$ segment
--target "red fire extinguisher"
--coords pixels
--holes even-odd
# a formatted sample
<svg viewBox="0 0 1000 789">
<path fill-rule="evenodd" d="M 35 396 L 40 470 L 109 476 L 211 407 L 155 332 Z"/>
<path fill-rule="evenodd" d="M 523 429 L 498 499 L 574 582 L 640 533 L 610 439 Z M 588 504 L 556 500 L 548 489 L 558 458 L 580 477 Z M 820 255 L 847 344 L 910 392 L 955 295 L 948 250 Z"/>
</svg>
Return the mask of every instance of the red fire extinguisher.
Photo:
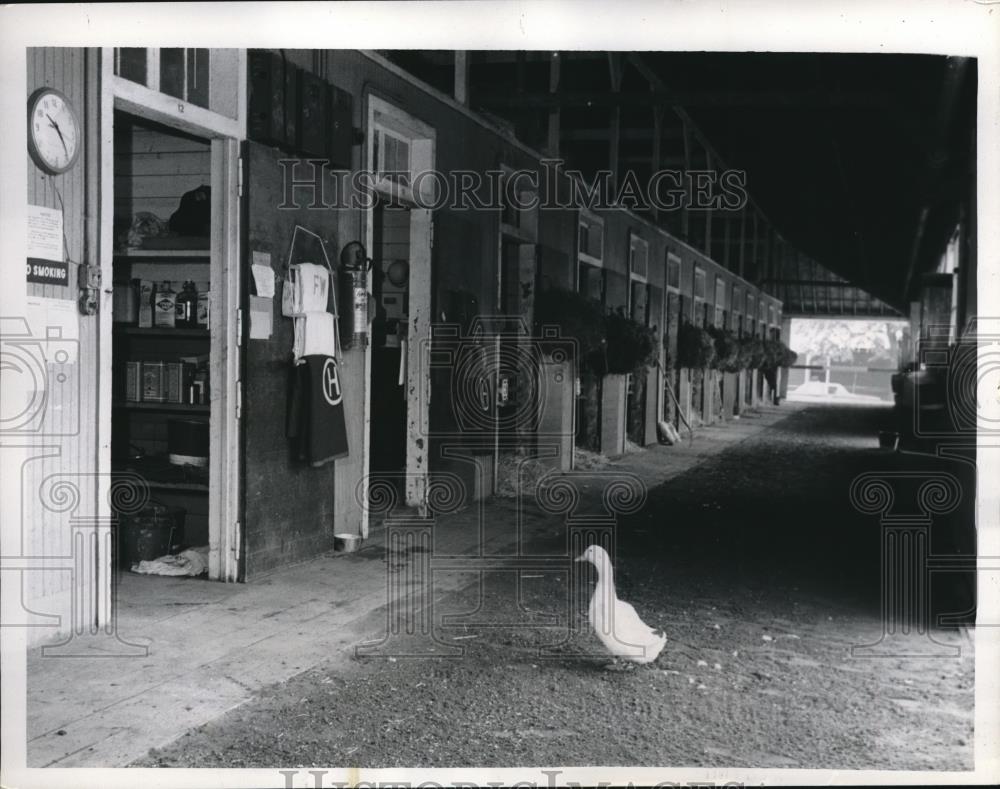
<svg viewBox="0 0 1000 789">
<path fill-rule="evenodd" d="M 344 246 L 340 255 L 340 278 L 342 306 L 341 313 L 344 324 L 342 333 L 346 347 L 366 348 L 367 344 L 369 317 L 369 296 L 367 288 L 367 277 L 373 261 L 368 258 L 363 244 L 357 241 L 353 241 Z"/>
</svg>

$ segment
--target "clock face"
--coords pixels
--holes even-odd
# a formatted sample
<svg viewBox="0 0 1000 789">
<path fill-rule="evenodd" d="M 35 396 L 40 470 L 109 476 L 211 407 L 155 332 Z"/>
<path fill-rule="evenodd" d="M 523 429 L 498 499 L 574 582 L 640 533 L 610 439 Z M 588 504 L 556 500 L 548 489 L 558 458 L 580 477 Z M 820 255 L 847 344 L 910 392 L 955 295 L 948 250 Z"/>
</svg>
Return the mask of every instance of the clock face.
<svg viewBox="0 0 1000 789">
<path fill-rule="evenodd" d="M 64 173 L 75 164 L 79 151 L 80 143 L 80 129 L 75 111 L 66 96 L 54 89 L 42 89 L 34 94 L 29 104 L 29 123 L 28 136 L 30 153 L 40 167 L 50 173 Z"/>
</svg>

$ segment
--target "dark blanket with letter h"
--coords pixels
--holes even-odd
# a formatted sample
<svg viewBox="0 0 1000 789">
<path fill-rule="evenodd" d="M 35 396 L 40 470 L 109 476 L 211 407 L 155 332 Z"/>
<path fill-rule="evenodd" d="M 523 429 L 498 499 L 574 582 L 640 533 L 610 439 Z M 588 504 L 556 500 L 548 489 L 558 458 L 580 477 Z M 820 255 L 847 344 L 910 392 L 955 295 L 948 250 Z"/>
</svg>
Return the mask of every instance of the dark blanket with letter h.
<svg viewBox="0 0 1000 789">
<path fill-rule="evenodd" d="M 342 393 L 337 360 L 327 355 L 311 355 L 305 357 L 292 367 L 286 435 L 291 439 L 296 457 L 318 467 L 348 454 L 348 449 Z"/>
</svg>

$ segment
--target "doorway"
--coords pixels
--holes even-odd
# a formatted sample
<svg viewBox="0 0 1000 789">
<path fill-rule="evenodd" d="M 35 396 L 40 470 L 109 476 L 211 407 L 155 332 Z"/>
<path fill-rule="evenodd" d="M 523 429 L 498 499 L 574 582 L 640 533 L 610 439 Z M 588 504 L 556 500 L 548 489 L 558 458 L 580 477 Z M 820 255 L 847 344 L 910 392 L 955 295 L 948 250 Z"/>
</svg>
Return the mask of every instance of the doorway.
<svg viewBox="0 0 1000 789">
<path fill-rule="evenodd" d="M 406 468 L 407 424 L 407 405 L 406 388 L 408 353 L 410 276 L 410 209 L 379 198 L 372 215 L 373 238 L 371 275 L 374 312 L 371 325 L 371 416 L 369 426 L 369 473 L 383 477 L 397 487 L 397 500 L 403 501 L 405 494 L 403 482 Z"/>
<path fill-rule="evenodd" d="M 430 397 L 430 379 L 426 363 L 431 337 L 431 251 L 433 240 L 432 210 L 424 206 L 434 204 L 432 179 L 416 179 L 414 174 L 433 170 L 435 159 L 435 129 L 375 95 L 367 95 L 367 168 L 375 175 L 372 192 L 376 199 L 366 216 L 366 246 L 373 259 L 367 290 L 373 294 L 377 278 L 382 300 L 388 297 L 388 303 L 376 304 L 376 311 L 386 309 L 386 318 L 380 328 L 380 346 L 368 341 L 366 351 L 368 390 L 365 399 L 366 442 L 363 465 L 371 474 L 382 465 L 390 465 L 402 488 L 400 501 L 425 513 L 427 481 L 430 451 L 428 416 Z M 389 341 L 390 311 L 397 315 L 405 292 L 406 322 L 396 321 L 397 349 Z M 383 448 L 373 443 L 382 437 L 379 415 L 385 413 L 390 444 Z M 361 534 L 367 538 L 369 526 L 367 508 L 362 508 Z M 398 441 L 401 410 L 404 418 L 403 442 Z M 367 497 L 367 478 L 362 479 L 362 501 Z M 378 389 L 382 381 L 393 383 L 383 392 Z M 402 470 L 399 474 L 401 444 L 403 456 Z"/>
<path fill-rule="evenodd" d="M 211 146 L 208 140 L 175 131 L 119 111 L 114 117 L 114 236 L 111 385 L 111 472 L 141 478 L 148 488 L 149 505 L 139 513 L 122 514 L 115 528 L 118 569 L 152 570 L 163 556 L 181 554 L 192 559 L 191 571 L 207 570 L 209 537 L 211 392 L 211 334 L 208 323 L 211 286 Z"/>
<path fill-rule="evenodd" d="M 108 401 L 108 459 L 113 478 L 139 480 L 147 507 L 119 516 L 115 536 L 116 556 L 108 557 L 118 570 L 137 568 L 154 572 L 169 569 L 160 559 L 183 553 L 190 572 L 220 580 L 237 580 L 239 574 L 238 491 L 239 326 L 233 318 L 238 300 L 237 229 L 237 142 L 205 130 L 175 127 L 167 120 L 152 120 L 138 107 L 118 102 L 109 115 L 111 133 L 104 176 L 107 196 L 102 207 L 108 253 L 101 258 L 105 276 L 111 284 L 106 340 L 111 352 L 101 364 Z"/>
<path fill-rule="evenodd" d="M 211 190 L 212 151 L 210 141 L 119 111 L 114 116 L 113 167 L 114 171 L 111 458 L 112 472 L 122 478 L 141 478 L 148 491 L 149 505 L 138 513 L 122 514 L 116 525 L 115 540 L 118 568 L 153 574 L 168 567 L 161 559 L 171 555 L 190 562 L 191 574 L 207 573 L 210 534 L 211 469 L 212 391 L 218 359 L 213 359 L 210 322 L 212 272 L 211 237 L 212 233 Z"/>
</svg>

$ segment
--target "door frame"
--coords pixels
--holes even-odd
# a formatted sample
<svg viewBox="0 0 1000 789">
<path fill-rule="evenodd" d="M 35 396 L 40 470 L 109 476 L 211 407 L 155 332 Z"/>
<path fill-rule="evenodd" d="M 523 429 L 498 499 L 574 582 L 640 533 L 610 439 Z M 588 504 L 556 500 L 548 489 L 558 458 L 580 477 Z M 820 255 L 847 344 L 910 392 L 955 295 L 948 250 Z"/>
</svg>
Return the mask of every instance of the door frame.
<svg viewBox="0 0 1000 789">
<path fill-rule="evenodd" d="M 367 93 L 365 160 L 373 191 L 408 206 L 410 215 L 408 329 L 406 353 L 406 437 L 405 504 L 425 514 L 430 452 L 429 421 L 430 379 L 428 366 L 432 316 L 431 274 L 433 237 L 433 218 L 431 209 L 420 206 L 433 205 L 433 195 L 421 194 L 417 200 L 409 188 L 378 179 L 375 157 L 375 135 L 378 129 L 385 129 L 409 142 L 411 172 L 434 171 L 436 159 L 436 129 L 374 93 Z M 365 385 L 362 457 L 362 501 L 367 501 L 370 469 L 370 442 L 372 377 L 372 343 L 368 341 L 364 355 Z M 365 211 L 365 244 L 370 256 L 374 254 L 375 209 L 372 204 Z M 367 539 L 369 532 L 369 508 L 362 506 L 361 535 Z M 370 294 L 373 289 L 373 272 L 368 271 L 367 289 Z"/>
<path fill-rule="evenodd" d="M 104 286 L 99 313 L 99 392 L 97 465 L 101 482 L 98 492 L 98 515 L 111 519 L 109 495 L 111 463 L 112 310 L 114 191 L 114 114 L 117 110 L 210 140 L 213 225 L 210 244 L 212 302 L 210 316 L 213 387 L 211 407 L 209 525 L 209 577 L 215 580 L 238 581 L 240 564 L 240 400 L 242 392 L 240 377 L 240 279 L 239 208 L 241 196 L 239 145 L 245 134 L 244 112 L 238 121 L 186 104 L 114 75 L 114 47 L 101 48 L 100 171 L 100 265 Z M 98 556 L 99 599 L 106 601 L 99 612 L 105 623 L 111 620 L 112 557 Z M 245 57 L 245 50 L 241 50 L 237 59 L 238 106 L 245 106 Z"/>
</svg>

